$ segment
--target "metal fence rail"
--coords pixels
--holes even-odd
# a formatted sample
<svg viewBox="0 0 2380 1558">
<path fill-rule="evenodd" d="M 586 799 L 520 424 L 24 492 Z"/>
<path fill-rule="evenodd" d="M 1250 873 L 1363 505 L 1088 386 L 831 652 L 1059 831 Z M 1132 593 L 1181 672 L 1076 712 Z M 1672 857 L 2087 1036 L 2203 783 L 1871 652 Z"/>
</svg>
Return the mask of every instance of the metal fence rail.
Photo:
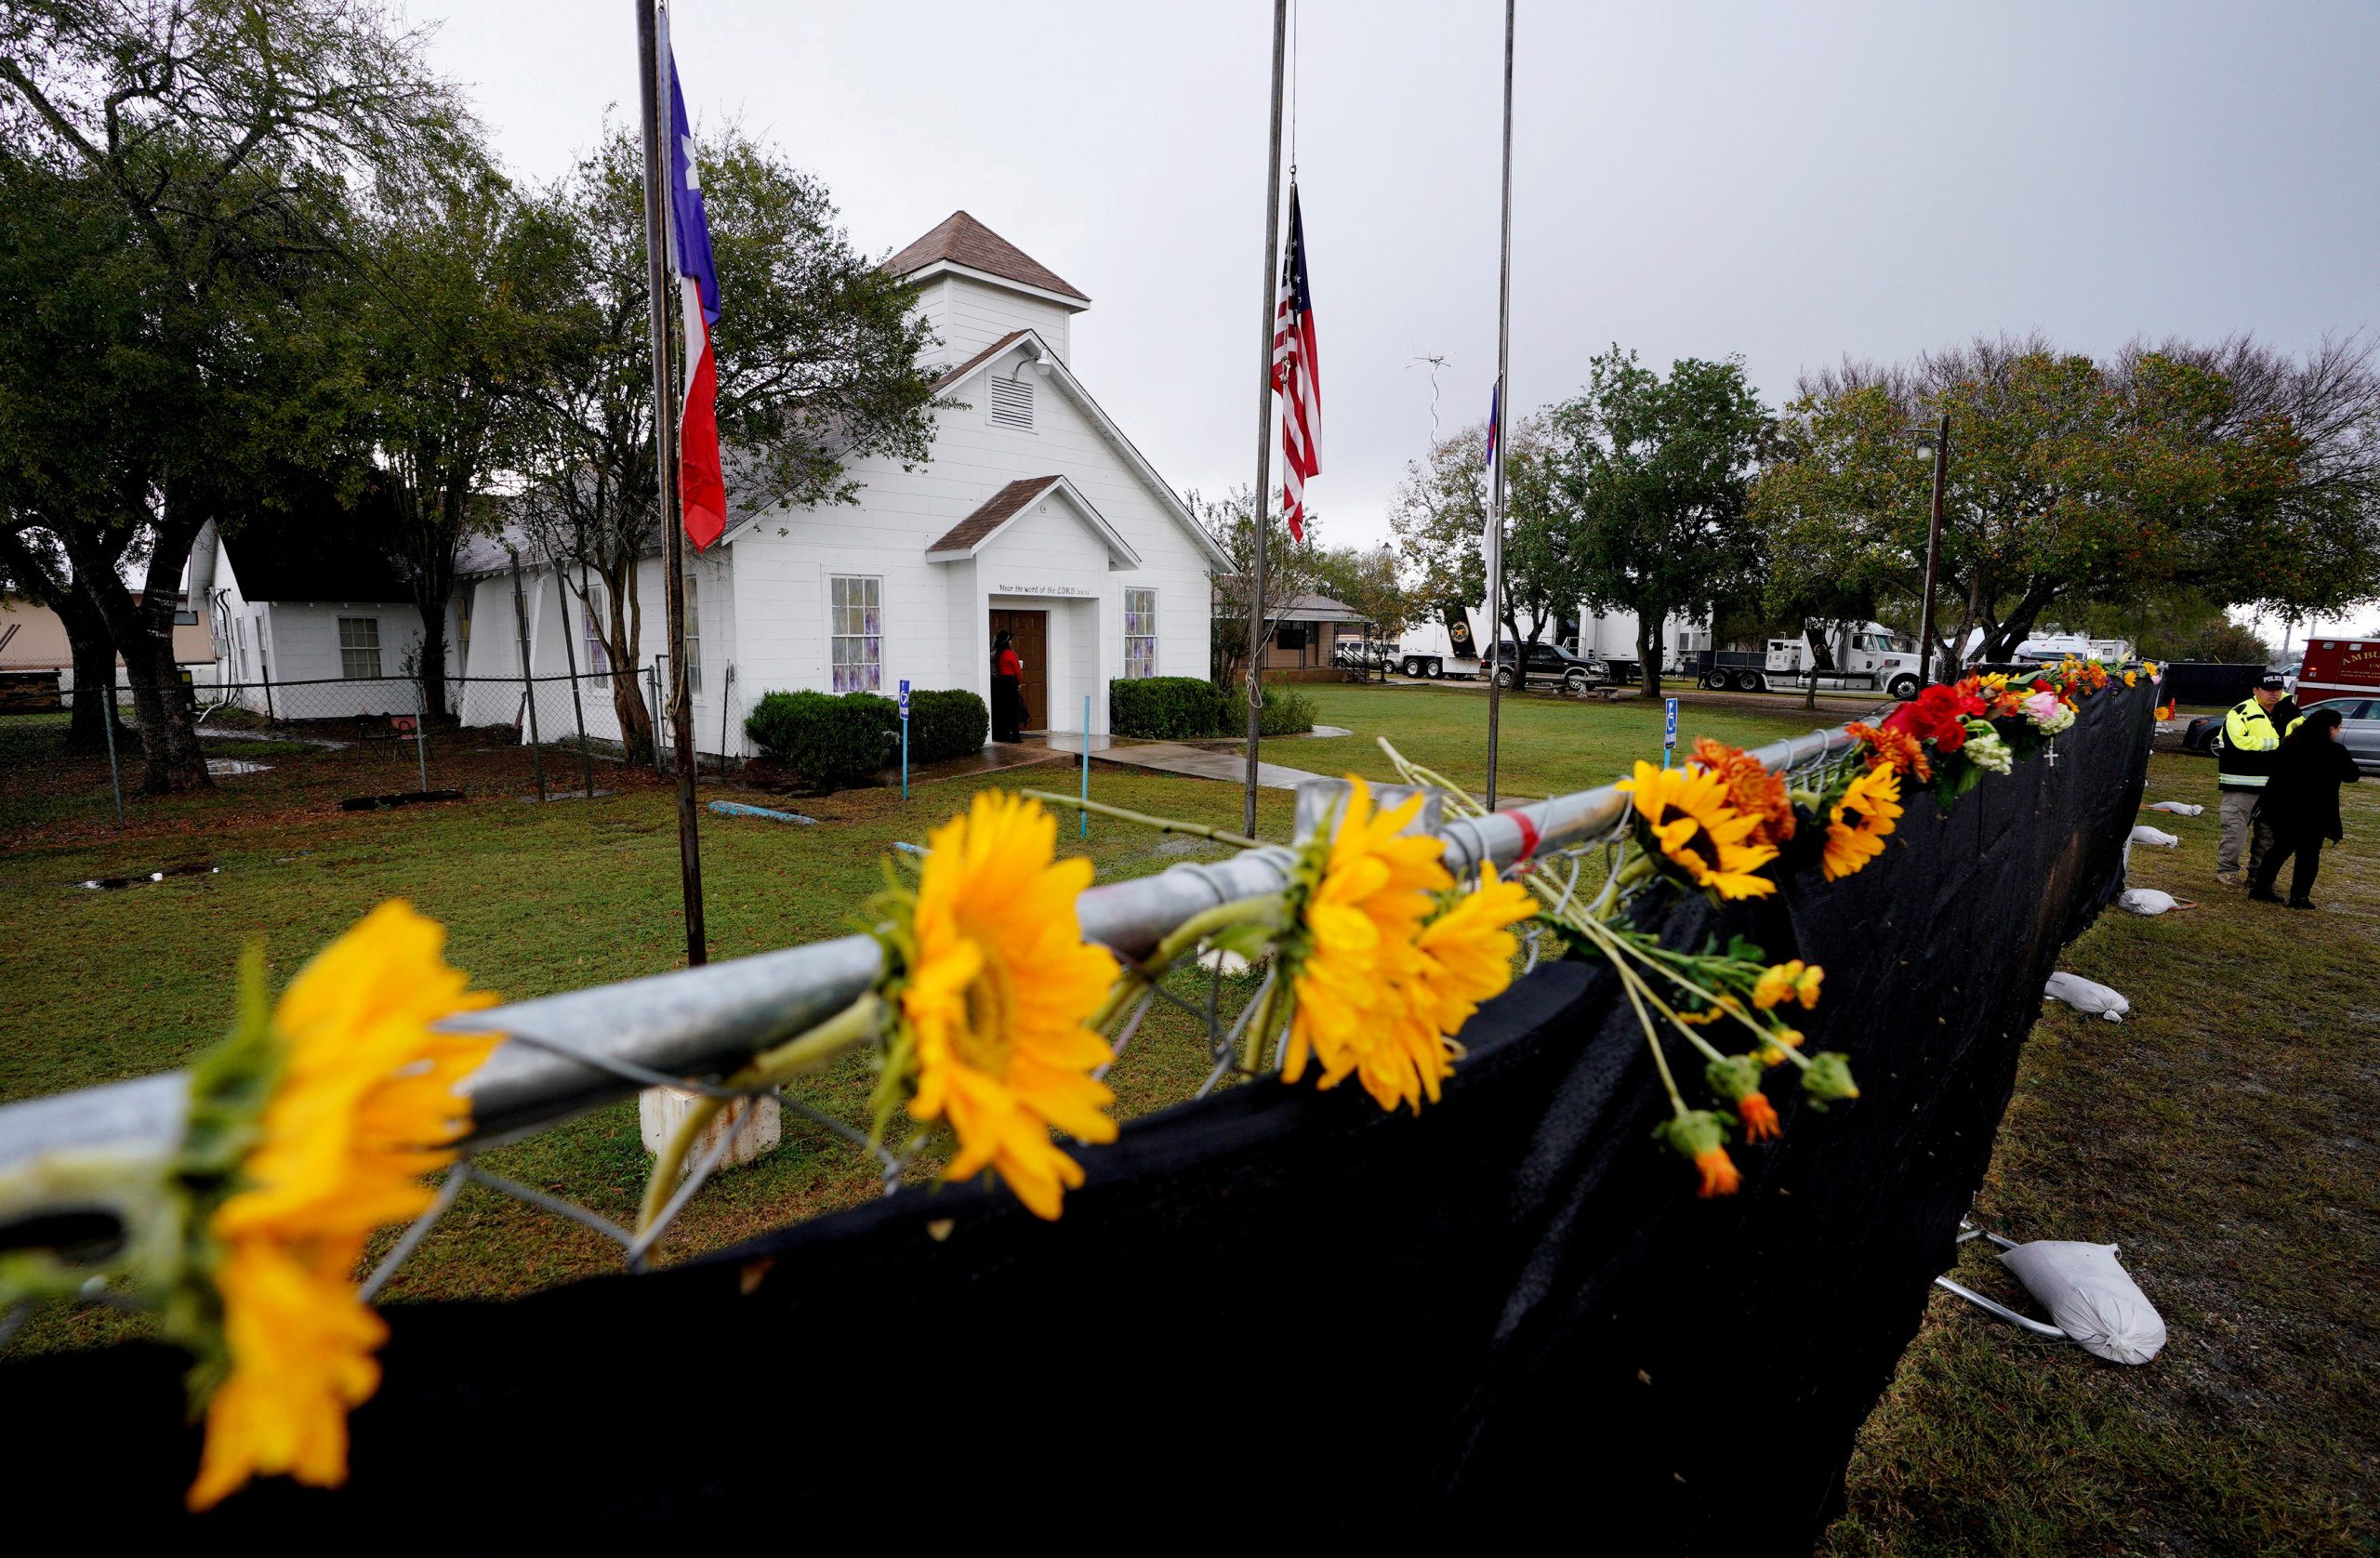
<svg viewBox="0 0 2380 1558">
<path fill-rule="evenodd" d="M 462 1089 L 472 1101 L 473 1126 L 466 1149 L 493 1145 L 583 1114 L 655 1083 L 685 1086 L 730 1074 L 765 1048 L 818 1023 L 860 997 L 881 972 L 879 948 L 871 937 L 852 936 L 515 1003 L 469 1015 L 468 1027 L 507 1036 Z M 186 1084 L 178 1072 L 0 1106 L 0 1240 L 10 1224 L 75 1204 L 44 1168 L 83 1154 L 161 1160 L 176 1152 L 182 1136 Z M 1173 929 L 1210 908 L 1281 891 L 1290 852 L 1267 845 L 1216 863 L 1180 863 L 1152 877 L 1090 889 L 1078 901 L 1085 937 L 1130 957 L 1144 955 Z M 1464 874 L 1596 843 L 1611 836 L 1626 815 L 1627 797 L 1606 786 L 1442 825 L 1448 867 Z M 1804 772 L 1847 760 L 1858 744 L 1839 727 L 1765 746 L 1752 754 L 1773 771 Z"/>
</svg>

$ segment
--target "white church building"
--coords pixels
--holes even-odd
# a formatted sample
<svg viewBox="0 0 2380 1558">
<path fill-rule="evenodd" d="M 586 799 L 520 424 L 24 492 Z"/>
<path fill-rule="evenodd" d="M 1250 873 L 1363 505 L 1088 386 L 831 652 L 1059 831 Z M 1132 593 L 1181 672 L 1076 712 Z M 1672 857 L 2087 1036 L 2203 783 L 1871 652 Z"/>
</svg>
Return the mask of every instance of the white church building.
<svg viewBox="0 0 2380 1558">
<path fill-rule="evenodd" d="M 1100 405 L 1071 367 L 1070 324 L 1090 298 L 962 210 L 892 257 L 886 267 L 919 287 L 919 307 L 940 338 L 927 365 L 939 368 L 931 461 L 908 470 L 891 458 L 859 458 L 848 469 L 862 489 L 857 504 L 742 511 L 731 461 L 729 529 L 702 557 L 688 551 L 689 661 L 699 750 L 747 756 L 743 717 L 765 693 L 786 689 L 893 693 L 898 686 L 970 689 L 987 699 L 993 635 L 1011 630 L 1023 661 L 1028 730 L 1107 732 L 1110 680 L 1156 675 L 1207 676 L 1210 663 L 1210 579 L 1227 561 L 1167 482 Z M 466 554 L 452 639 L 467 679 L 519 678 L 522 666 L 509 554 L 484 541 Z M 605 668 L 576 593 L 562 599 L 550 569 L 522 557 L 531 675 Z M 638 577 L 645 663 L 666 655 L 664 567 L 656 553 Z M 467 725 L 514 722 L 521 694 L 496 680 L 469 680 L 460 712 Z M 617 736 L 608 699 L 585 701 L 590 735 Z"/>
</svg>

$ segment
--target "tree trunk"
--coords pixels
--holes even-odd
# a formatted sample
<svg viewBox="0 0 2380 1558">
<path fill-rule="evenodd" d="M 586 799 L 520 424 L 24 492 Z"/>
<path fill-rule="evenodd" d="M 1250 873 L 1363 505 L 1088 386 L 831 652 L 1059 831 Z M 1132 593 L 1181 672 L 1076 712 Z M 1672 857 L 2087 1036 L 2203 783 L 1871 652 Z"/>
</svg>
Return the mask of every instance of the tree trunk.
<svg viewBox="0 0 2380 1558">
<path fill-rule="evenodd" d="M 635 649 L 641 637 L 641 604 L 636 599 L 637 559 L 632 555 L 617 569 L 597 568 L 606 579 L 608 596 L 606 634 L 612 665 L 611 693 L 623 744 L 625 760 L 632 765 L 652 763 L 655 753 L 653 711 L 645 705 L 640 662 Z"/>
<path fill-rule="evenodd" d="M 67 543 L 78 589 L 96 610 L 115 641 L 132 688 L 145 765 L 141 792 L 152 795 L 211 787 L 197 735 L 193 700 L 180 681 L 173 653 L 172 631 L 182 570 L 202 522 L 184 521 L 155 525 L 142 597 L 136 602 L 97 539 L 97 531 L 81 525 L 71 526 Z"/>
<path fill-rule="evenodd" d="M 68 739 L 68 751 L 80 754 L 105 753 L 110 738 L 103 720 L 115 719 L 115 705 L 112 694 L 117 661 L 115 643 L 98 610 L 78 594 L 69 593 L 53 605 L 67 633 L 72 652 L 74 693 Z M 133 735 L 118 722 L 114 738 L 119 747 L 128 746 Z"/>
<path fill-rule="evenodd" d="M 1655 613 L 1639 610 L 1637 645 L 1644 693 L 1647 699 L 1659 699 L 1661 695 L 1661 650 L 1660 632 L 1667 612 Z"/>
<path fill-rule="evenodd" d="M 432 577 L 417 572 L 414 581 L 415 601 L 424 622 L 416 671 L 421 695 L 421 706 L 430 720 L 443 723 L 448 713 L 445 619 L 451 594 L 451 575 Z"/>
</svg>

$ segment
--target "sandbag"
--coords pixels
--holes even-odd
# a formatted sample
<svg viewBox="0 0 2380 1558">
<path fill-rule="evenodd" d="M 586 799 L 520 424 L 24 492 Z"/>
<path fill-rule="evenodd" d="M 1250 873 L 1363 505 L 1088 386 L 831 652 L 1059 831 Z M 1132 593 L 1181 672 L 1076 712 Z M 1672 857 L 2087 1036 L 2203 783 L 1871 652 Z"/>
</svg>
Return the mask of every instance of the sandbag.
<svg viewBox="0 0 2380 1558">
<path fill-rule="evenodd" d="M 2169 800 L 2149 804 L 2144 810 L 2151 810 L 2182 816 L 2198 816 L 2204 811 L 2204 805 Z"/>
<path fill-rule="evenodd" d="M 2044 997 L 2057 999 L 2086 1014 L 2102 1016 L 2120 1023 L 2131 1008 L 2128 999 L 2111 988 L 2061 970 L 2051 974 L 2044 989 Z"/>
<path fill-rule="evenodd" d="M 2131 831 L 2129 841 L 2163 848 L 2176 848 L 2181 840 L 2177 836 L 2145 824 L 2135 825 Z"/>
<path fill-rule="evenodd" d="M 2071 1241 L 2034 1241 L 2002 1251 L 2000 1259 L 2077 1344 L 2098 1357 L 2135 1366 L 2149 1362 L 2167 1342 L 2167 1329 L 2161 1316 L 2117 1259 L 2117 1246 Z"/>
<path fill-rule="evenodd" d="M 2171 894 L 2161 890 L 2136 888 L 2125 890 L 2119 897 L 2117 904 L 2123 909 L 2137 915 L 2149 916 L 2161 915 L 2178 906 L 2178 901 Z"/>
</svg>

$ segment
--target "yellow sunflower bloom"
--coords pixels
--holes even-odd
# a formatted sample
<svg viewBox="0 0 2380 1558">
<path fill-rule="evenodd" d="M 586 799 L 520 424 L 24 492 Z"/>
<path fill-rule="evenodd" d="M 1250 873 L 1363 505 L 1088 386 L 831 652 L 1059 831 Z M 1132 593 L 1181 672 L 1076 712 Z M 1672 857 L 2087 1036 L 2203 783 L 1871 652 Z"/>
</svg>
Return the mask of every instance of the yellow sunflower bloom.
<svg viewBox="0 0 2380 1558">
<path fill-rule="evenodd" d="M 1824 877 L 1831 881 L 1857 873 L 1884 850 L 1883 838 L 1892 833 L 1901 813 L 1898 771 L 1888 766 L 1871 769 L 1852 780 L 1842 798 L 1831 807 L 1822 864 Z"/>
<path fill-rule="evenodd" d="M 1499 880 L 1491 868 L 1483 868 L 1478 889 L 1461 895 L 1420 931 L 1409 972 L 1408 1020 L 1398 1024 L 1395 1045 L 1381 1047 L 1361 1066 L 1367 1089 L 1392 1108 L 1391 1092 L 1418 1111 L 1422 1095 L 1435 1104 L 1461 1049 L 1451 1041 L 1483 1003 L 1507 989 L 1519 944 L 1510 928 L 1535 914 L 1535 899 L 1522 884 Z"/>
<path fill-rule="evenodd" d="M 1775 891 L 1776 883 L 1754 874 L 1778 857 L 1775 847 L 1746 842 L 1762 825 L 1764 818 L 1740 812 L 1728 803 L 1726 781 L 1717 773 L 1698 770 L 1662 770 L 1639 759 L 1633 776 L 1614 787 L 1632 796 L 1634 808 L 1666 858 L 1684 869 L 1695 884 L 1728 900 L 1764 896 Z"/>
<path fill-rule="evenodd" d="M 1104 1111 L 1115 1095 L 1090 1073 L 1111 1058 L 1109 1044 L 1087 1024 L 1107 997 L 1117 969 L 1109 952 L 1083 942 L 1075 900 L 1093 876 L 1089 860 L 1054 861 L 1055 820 L 1039 803 L 1001 791 L 978 792 L 969 812 L 932 832 L 913 909 L 914 950 L 899 1005 L 914 1042 L 918 1076 L 907 1112 L 918 1120 L 947 1119 L 959 1143 L 945 1177 L 964 1181 L 990 1166 L 1035 1215 L 1054 1220 L 1061 1212 L 1064 1188 L 1082 1184 L 1081 1168 L 1050 1139 L 1052 1127 L 1087 1142 L 1114 1141 L 1117 1127 Z"/>
<path fill-rule="evenodd" d="M 1419 933 L 1437 894 L 1455 885 L 1440 859 L 1444 843 L 1435 837 L 1401 835 L 1422 803 L 1418 794 L 1390 811 L 1374 811 L 1367 782 L 1350 775 L 1350 792 L 1320 862 L 1318 875 L 1300 907 L 1299 927 L 1286 948 L 1285 970 L 1294 999 L 1281 1077 L 1294 1084 L 1312 1061 L 1322 1068 L 1317 1086 L 1327 1089 L 1359 1072 L 1362 1085 L 1384 1109 L 1421 1096 L 1417 1044 L 1408 1036 Z"/>
<path fill-rule="evenodd" d="M 1818 1001 L 1824 969 L 1794 959 L 1783 964 L 1766 967 L 1755 984 L 1752 997 L 1753 1007 L 1765 1010 L 1796 999 L 1805 1009 L 1814 1009 Z"/>
<path fill-rule="evenodd" d="M 314 1485 L 337 1485 L 346 1478 L 346 1411 L 370 1396 L 379 1374 L 371 1354 L 385 1336 L 384 1326 L 357 1298 L 352 1275 L 374 1227 L 419 1215 L 434 1198 L 419 1176 L 453 1158 L 445 1147 L 469 1128 L 469 1105 L 454 1088 L 486 1057 L 497 1036 L 437 1033 L 430 1024 L 449 1015 L 495 1004 L 443 959 L 443 930 L 400 901 L 384 904 L 306 966 L 276 1003 L 270 1022 L 282 1052 L 279 1080 L 258 1122 L 258 1140 L 241 1168 L 245 1186 L 217 1208 L 208 1227 L 223 1250 L 215 1271 L 230 1372 L 207 1402 L 205 1444 L 190 1507 L 207 1508 L 257 1475 L 285 1472 Z"/>
</svg>

